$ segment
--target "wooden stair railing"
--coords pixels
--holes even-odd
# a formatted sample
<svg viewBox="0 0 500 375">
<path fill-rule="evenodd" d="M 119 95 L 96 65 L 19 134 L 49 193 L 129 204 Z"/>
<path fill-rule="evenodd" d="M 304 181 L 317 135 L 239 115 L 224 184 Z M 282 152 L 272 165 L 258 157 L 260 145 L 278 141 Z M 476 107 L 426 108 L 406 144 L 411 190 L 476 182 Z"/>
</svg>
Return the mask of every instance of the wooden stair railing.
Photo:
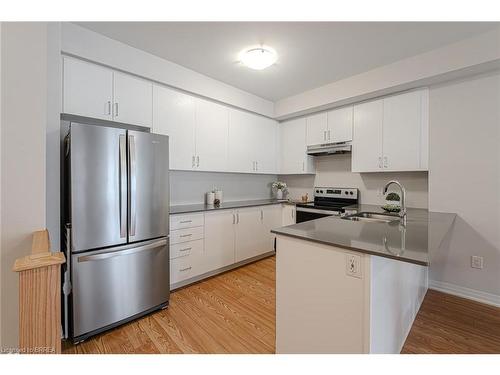
<svg viewBox="0 0 500 375">
<path fill-rule="evenodd" d="M 61 264 L 65 263 L 65 255 L 61 252 L 50 252 L 49 234 L 47 230 L 33 232 L 32 254 L 16 260 L 12 270 L 19 273 L 19 345 L 20 353 L 40 354 L 61 353 Z"/>
</svg>

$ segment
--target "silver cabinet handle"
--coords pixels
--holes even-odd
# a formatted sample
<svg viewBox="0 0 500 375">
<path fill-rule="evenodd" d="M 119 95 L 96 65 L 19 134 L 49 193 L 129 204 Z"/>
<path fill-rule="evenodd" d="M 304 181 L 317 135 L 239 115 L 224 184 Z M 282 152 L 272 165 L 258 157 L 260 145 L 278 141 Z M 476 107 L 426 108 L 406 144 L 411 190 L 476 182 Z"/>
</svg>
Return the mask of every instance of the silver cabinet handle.
<svg viewBox="0 0 500 375">
<path fill-rule="evenodd" d="M 183 221 L 180 221 L 181 224 L 190 223 L 193 221 L 191 220 L 187 220 Z"/>
<path fill-rule="evenodd" d="M 156 241 L 137 247 L 133 246 L 135 244 L 122 246 L 110 252 L 105 252 L 92 255 L 84 255 L 77 258 L 77 262 L 82 262 L 106 259 L 119 256 L 129 255 L 153 249 L 159 249 L 167 244 L 167 239 L 161 239 L 163 240 Z"/>
<path fill-rule="evenodd" d="M 192 249 L 192 247 L 188 247 L 190 248 L 185 248 L 178 250 L 181 252 L 183 252 L 188 251 Z"/>
<path fill-rule="evenodd" d="M 193 154 L 192 159 L 192 168 L 196 167 L 195 166 L 195 157 Z"/>
<path fill-rule="evenodd" d="M 136 232 L 136 188 L 137 184 L 136 165 L 136 155 L 135 138 L 133 135 L 129 135 L 129 156 L 130 194 L 130 236 L 135 236 Z"/>
<path fill-rule="evenodd" d="M 188 234 L 180 235 L 181 238 L 189 237 L 192 236 L 192 233 Z"/>
<path fill-rule="evenodd" d="M 234 213 L 232 214 L 233 218 L 233 224 L 237 223 L 236 222 L 236 218 Z"/>
<path fill-rule="evenodd" d="M 294 219 L 294 215 L 295 211 L 293 210 L 292 209 L 291 214 L 292 219 Z"/>
<path fill-rule="evenodd" d="M 119 112 L 118 111 L 118 102 L 115 102 L 115 110 L 114 117 L 118 117 Z"/>
<path fill-rule="evenodd" d="M 106 114 L 111 115 L 111 101 L 108 101 L 107 104 L 107 111 L 108 113 Z"/>
<path fill-rule="evenodd" d="M 197 167 L 199 167 L 200 163 L 200 158 L 198 154 L 197 159 Z"/>
<path fill-rule="evenodd" d="M 325 142 L 327 137 L 326 136 L 327 131 L 325 129 L 324 134 L 324 140 Z"/>
<path fill-rule="evenodd" d="M 236 224 L 239 224 L 239 213 L 240 212 L 236 213 L 236 217 L 237 219 Z"/>
<path fill-rule="evenodd" d="M 256 171 L 258 171 L 258 161 L 255 162 L 256 167 Z"/>
<path fill-rule="evenodd" d="M 120 186 L 119 193 L 120 227 L 120 237 L 124 239 L 127 235 L 127 174 L 126 167 L 127 169 L 126 150 L 126 135 L 120 135 L 119 138 L 119 180 Z"/>
<path fill-rule="evenodd" d="M 263 221 L 263 210 L 262 209 L 260 210 L 261 214 L 261 221 Z"/>
<path fill-rule="evenodd" d="M 382 157 L 379 157 L 378 159 L 379 163 L 378 161 L 379 168 L 382 168 Z"/>
<path fill-rule="evenodd" d="M 305 163 L 303 160 L 302 165 L 302 171 L 305 171 Z"/>
<path fill-rule="evenodd" d="M 192 269 L 192 266 L 178 270 L 181 272 L 187 271 Z"/>
<path fill-rule="evenodd" d="M 386 155 L 384 158 L 384 168 L 387 168 L 388 166 L 388 159 Z"/>
<path fill-rule="evenodd" d="M 328 130 L 328 140 L 331 140 L 331 130 Z"/>
</svg>

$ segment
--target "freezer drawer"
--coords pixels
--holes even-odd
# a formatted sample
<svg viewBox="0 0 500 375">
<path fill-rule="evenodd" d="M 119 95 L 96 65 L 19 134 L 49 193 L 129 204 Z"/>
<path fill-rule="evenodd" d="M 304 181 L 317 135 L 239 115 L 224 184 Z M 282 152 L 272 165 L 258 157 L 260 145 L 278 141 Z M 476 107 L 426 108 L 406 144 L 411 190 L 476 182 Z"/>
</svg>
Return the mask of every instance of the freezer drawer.
<svg viewBox="0 0 500 375">
<path fill-rule="evenodd" d="M 101 250 L 72 255 L 73 311 L 73 338 L 77 337 L 110 325 L 145 311 L 168 301 L 169 297 L 169 246 L 167 237 L 159 240 L 147 241 L 140 243 Z"/>
</svg>

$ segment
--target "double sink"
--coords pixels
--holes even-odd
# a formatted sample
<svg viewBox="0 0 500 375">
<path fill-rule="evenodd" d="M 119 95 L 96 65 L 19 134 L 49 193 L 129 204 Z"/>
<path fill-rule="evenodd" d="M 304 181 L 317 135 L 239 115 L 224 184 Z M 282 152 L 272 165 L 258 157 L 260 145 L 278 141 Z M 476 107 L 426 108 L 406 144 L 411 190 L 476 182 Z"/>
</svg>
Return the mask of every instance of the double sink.
<svg viewBox="0 0 500 375">
<path fill-rule="evenodd" d="M 361 212 L 359 213 L 342 217 L 342 219 L 346 220 L 355 221 L 373 222 L 388 223 L 400 222 L 400 217 L 396 215 L 392 214 L 388 214 L 371 212 Z"/>
</svg>

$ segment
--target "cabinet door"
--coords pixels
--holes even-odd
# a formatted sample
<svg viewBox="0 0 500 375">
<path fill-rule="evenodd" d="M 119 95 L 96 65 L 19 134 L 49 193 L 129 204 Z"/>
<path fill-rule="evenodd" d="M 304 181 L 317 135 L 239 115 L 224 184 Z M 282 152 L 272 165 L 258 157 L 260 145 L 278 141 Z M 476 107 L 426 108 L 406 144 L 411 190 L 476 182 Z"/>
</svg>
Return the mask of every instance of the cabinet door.
<svg viewBox="0 0 500 375">
<path fill-rule="evenodd" d="M 116 121 L 140 126 L 151 127 L 152 123 L 152 83 L 145 80 L 141 79 L 125 74 L 114 72 L 114 95 L 113 118 Z"/>
<path fill-rule="evenodd" d="M 258 134 L 256 126 L 256 116 L 246 112 L 240 111 L 235 109 L 231 109 L 229 115 L 228 150 L 228 167 L 230 172 L 236 172 L 255 173 L 256 164 L 255 166 L 257 150 Z"/>
<path fill-rule="evenodd" d="M 277 123 L 276 121 L 259 116 L 256 116 L 256 140 L 253 145 L 254 149 L 254 153 L 256 156 L 256 169 L 258 173 L 276 174 L 278 165 L 277 160 L 277 138 L 278 134 Z"/>
<path fill-rule="evenodd" d="M 112 120 L 112 107 L 113 73 L 112 71 L 97 65 L 71 58 L 63 57 L 63 112 L 65 113 L 107 120 Z"/>
<path fill-rule="evenodd" d="M 416 170 L 420 168 L 421 132 L 421 91 L 415 91 L 408 93 L 389 97 L 384 99 L 383 152 L 383 162 L 384 170 L 391 171 L 395 171 Z"/>
<path fill-rule="evenodd" d="M 307 122 L 306 141 L 308 146 L 311 145 L 323 144 L 328 142 L 328 136 L 327 113 L 321 113 L 307 117 L 306 122 Z"/>
<path fill-rule="evenodd" d="M 195 102 L 193 97 L 167 88 L 155 85 L 153 89 L 153 132 L 169 136 L 169 155 L 170 169 L 185 170 L 190 170 L 194 168 L 195 148 Z"/>
<path fill-rule="evenodd" d="M 354 106 L 354 127 L 352 149 L 352 172 L 370 172 L 382 170 L 382 141 L 383 119 L 383 100 L 377 100 Z"/>
<path fill-rule="evenodd" d="M 282 227 L 282 211 L 283 209 L 281 205 L 271 205 L 263 207 L 263 214 L 265 230 L 265 235 L 267 239 L 267 245 L 263 252 L 274 251 L 274 246 L 275 234 L 271 233 L 271 230 Z"/>
<path fill-rule="evenodd" d="M 197 98 L 196 103 L 196 130 L 195 134 L 196 140 L 196 168 L 200 170 L 209 171 L 227 171 L 227 150 L 228 128 L 228 108 L 221 105 Z"/>
<path fill-rule="evenodd" d="M 236 258 L 236 262 L 251 258 L 265 252 L 267 247 L 267 239 L 265 235 L 265 228 L 263 220 L 263 213 L 260 207 L 253 207 L 249 208 L 239 209 L 236 212 L 237 217 L 236 222 L 236 243 L 235 248 Z"/>
<path fill-rule="evenodd" d="M 344 108 L 338 109 L 328 112 L 328 137 L 329 141 L 334 143 L 352 141 L 353 117 L 353 107 L 349 106 Z"/>
<path fill-rule="evenodd" d="M 232 210 L 220 210 L 222 211 L 209 212 L 205 213 L 205 221 L 204 268 L 203 272 L 208 272 L 223 267 L 227 266 L 235 262 L 235 222 L 236 216 Z"/>
<path fill-rule="evenodd" d="M 283 205 L 282 216 L 282 226 L 286 226 L 295 224 L 296 223 L 296 219 L 295 217 L 296 213 L 296 209 L 295 205 L 289 204 L 285 204 Z"/>
<path fill-rule="evenodd" d="M 300 174 L 306 172 L 306 144 L 305 140 L 306 136 L 306 119 L 302 118 L 280 123 L 281 143 L 281 169 L 280 173 L 285 174 Z"/>
</svg>

